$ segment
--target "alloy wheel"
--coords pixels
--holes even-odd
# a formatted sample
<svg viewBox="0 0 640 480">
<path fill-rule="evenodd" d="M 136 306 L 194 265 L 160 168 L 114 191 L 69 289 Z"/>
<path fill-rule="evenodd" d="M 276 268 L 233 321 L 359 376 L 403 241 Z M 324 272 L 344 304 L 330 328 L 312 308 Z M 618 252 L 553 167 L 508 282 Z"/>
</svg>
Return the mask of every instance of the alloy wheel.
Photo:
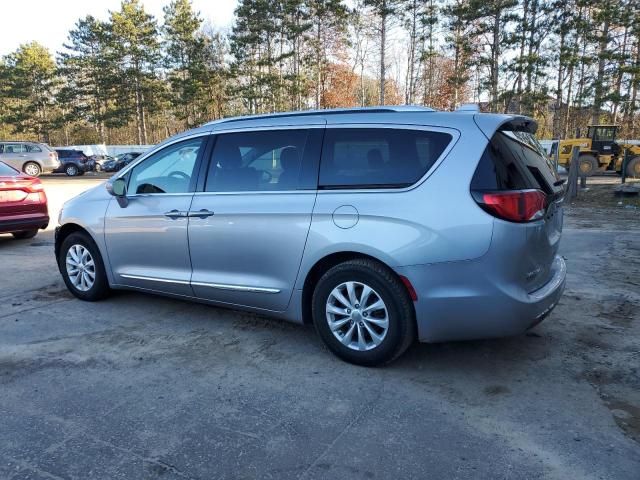
<svg viewBox="0 0 640 480">
<path fill-rule="evenodd" d="M 85 292 L 89 290 L 93 287 L 95 281 L 96 275 L 95 263 L 89 251 L 85 246 L 78 244 L 73 244 L 68 250 L 66 256 L 66 270 L 69 278 L 74 287 L 79 290 Z"/>
<path fill-rule="evenodd" d="M 40 173 L 40 169 L 37 164 L 33 163 L 28 163 L 25 167 L 24 171 L 27 175 L 35 177 L 39 175 Z"/>
<path fill-rule="evenodd" d="M 372 350 L 381 344 L 387 334 L 389 326 L 389 315 L 385 304 L 380 295 L 369 286 L 361 282 L 349 281 L 336 286 L 329 294 L 326 304 L 326 319 L 333 335 L 344 345 L 353 350 L 360 351 Z"/>
</svg>

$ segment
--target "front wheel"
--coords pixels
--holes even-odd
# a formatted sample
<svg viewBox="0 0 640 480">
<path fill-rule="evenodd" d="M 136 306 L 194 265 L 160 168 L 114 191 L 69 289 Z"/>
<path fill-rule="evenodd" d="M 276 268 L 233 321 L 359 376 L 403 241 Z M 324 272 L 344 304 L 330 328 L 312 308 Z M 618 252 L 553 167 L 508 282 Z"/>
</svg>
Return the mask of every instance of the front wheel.
<svg viewBox="0 0 640 480">
<path fill-rule="evenodd" d="M 339 357 L 348 362 L 365 366 L 375 366 L 390 362 L 400 356 L 411 344 L 415 337 L 415 322 L 413 306 L 405 287 L 394 272 L 378 262 L 367 259 L 356 259 L 339 264 L 327 271 L 321 278 L 316 286 L 312 299 L 313 322 L 319 335 L 330 350 Z"/>
<path fill-rule="evenodd" d="M 626 169 L 626 175 L 627 177 L 636 178 L 640 178 L 640 156 L 634 158 L 627 164 Z"/>
<path fill-rule="evenodd" d="M 578 164 L 579 166 L 578 176 L 590 176 L 594 175 L 597 171 L 599 167 L 598 161 L 595 156 L 589 155 L 580 155 Z"/>
<path fill-rule="evenodd" d="M 92 239 L 86 234 L 79 232 L 70 234 L 62 243 L 58 259 L 59 268 L 66 286 L 73 295 L 82 300 L 89 301 L 95 301 L 105 298 L 110 291 L 104 265 L 99 251 Z"/>
<path fill-rule="evenodd" d="M 42 170 L 38 163 L 32 162 L 27 162 L 23 167 L 23 171 L 28 175 L 33 177 L 37 177 L 41 174 Z"/>
</svg>

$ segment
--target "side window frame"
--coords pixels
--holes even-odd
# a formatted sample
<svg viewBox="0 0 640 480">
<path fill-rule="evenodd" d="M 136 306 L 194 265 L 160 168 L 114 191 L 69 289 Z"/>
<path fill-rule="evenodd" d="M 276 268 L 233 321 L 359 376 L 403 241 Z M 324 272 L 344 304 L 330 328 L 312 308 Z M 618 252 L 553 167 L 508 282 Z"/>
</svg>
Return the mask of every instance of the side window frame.
<svg viewBox="0 0 640 480">
<path fill-rule="evenodd" d="M 316 191 L 318 187 L 319 170 L 326 128 L 326 124 L 302 124 L 299 125 L 275 126 L 271 127 L 265 126 L 236 129 L 222 130 L 210 132 L 210 137 L 205 154 L 200 166 L 196 193 L 217 194 L 240 193 L 264 193 L 277 194 L 285 192 L 299 191 L 303 192 Z M 213 156 L 215 146 L 218 136 L 233 133 L 246 133 L 277 130 L 308 130 L 307 142 L 305 144 L 302 160 L 302 164 L 297 188 L 293 190 L 266 190 L 227 192 L 212 192 L 206 191 L 206 182 Z"/>
<path fill-rule="evenodd" d="M 131 162 L 123 173 L 115 178 L 120 178 L 124 179 L 127 185 L 127 198 L 139 196 L 147 196 L 151 195 L 156 196 L 185 195 L 194 193 L 200 177 L 201 164 L 204 163 L 203 159 L 210 142 L 209 133 L 201 133 L 196 135 L 181 138 L 150 153 L 142 159 L 138 158 Z M 194 165 L 193 174 L 186 192 L 176 193 L 133 193 L 129 190 L 133 170 L 138 166 L 146 162 L 169 148 L 181 143 L 190 141 L 195 139 L 201 139 L 202 143 L 199 149 Z"/>
</svg>

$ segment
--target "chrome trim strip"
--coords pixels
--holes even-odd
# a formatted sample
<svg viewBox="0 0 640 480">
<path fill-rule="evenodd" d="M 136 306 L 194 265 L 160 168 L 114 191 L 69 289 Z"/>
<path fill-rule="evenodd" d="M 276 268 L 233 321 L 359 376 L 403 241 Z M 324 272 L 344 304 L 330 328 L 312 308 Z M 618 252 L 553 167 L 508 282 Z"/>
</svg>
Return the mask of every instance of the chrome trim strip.
<svg viewBox="0 0 640 480">
<path fill-rule="evenodd" d="M 275 294 L 282 292 L 280 289 L 261 287 L 226 284 L 222 284 L 203 282 L 191 282 L 180 280 L 163 279 L 161 278 L 127 274 L 119 274 L 119 276 L 123 278 L 164 283 L 198 286 L 227 290 L 247 292 Z"/>
<path fill-rule="evenodd" d="M 199 286 L 225 290 L 240 291 L 245 292 L 262 293 L 275 294 L 280 293 L 280 289 L 262 287 L 248 286 L 239 285 L 223 284 L 212 283 L 202 282 L 191 282 L 191 286 Z"/>
<path fill-rule="evenodd" d="M 130 279 L 149 281 L 159 282 L 164 283 L 168 283 L 184 285 L 190 285 L 189 281 L 178 280 L 164 279 L 161 278 L 144 276 L 128 274 L 119 274 L 120 277 Z"/>
</svg>

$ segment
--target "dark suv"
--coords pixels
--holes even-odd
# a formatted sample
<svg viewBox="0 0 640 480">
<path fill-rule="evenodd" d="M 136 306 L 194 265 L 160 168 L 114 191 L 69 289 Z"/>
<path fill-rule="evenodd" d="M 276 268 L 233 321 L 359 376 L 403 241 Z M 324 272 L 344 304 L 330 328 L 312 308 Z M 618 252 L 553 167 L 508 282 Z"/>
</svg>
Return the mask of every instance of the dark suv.
<svg viewBox="0 0 640 480">
<path fill-rule="evenodd" d="M 85 172 L 90 170 L 88 162 L 88 158 L 81 150 L 65 149 L 56 149 L 61 166 L 54 170 L 53 173 L 65 173 L 69 176 L 74 176 L 83 175 Z"/>
</svg>

